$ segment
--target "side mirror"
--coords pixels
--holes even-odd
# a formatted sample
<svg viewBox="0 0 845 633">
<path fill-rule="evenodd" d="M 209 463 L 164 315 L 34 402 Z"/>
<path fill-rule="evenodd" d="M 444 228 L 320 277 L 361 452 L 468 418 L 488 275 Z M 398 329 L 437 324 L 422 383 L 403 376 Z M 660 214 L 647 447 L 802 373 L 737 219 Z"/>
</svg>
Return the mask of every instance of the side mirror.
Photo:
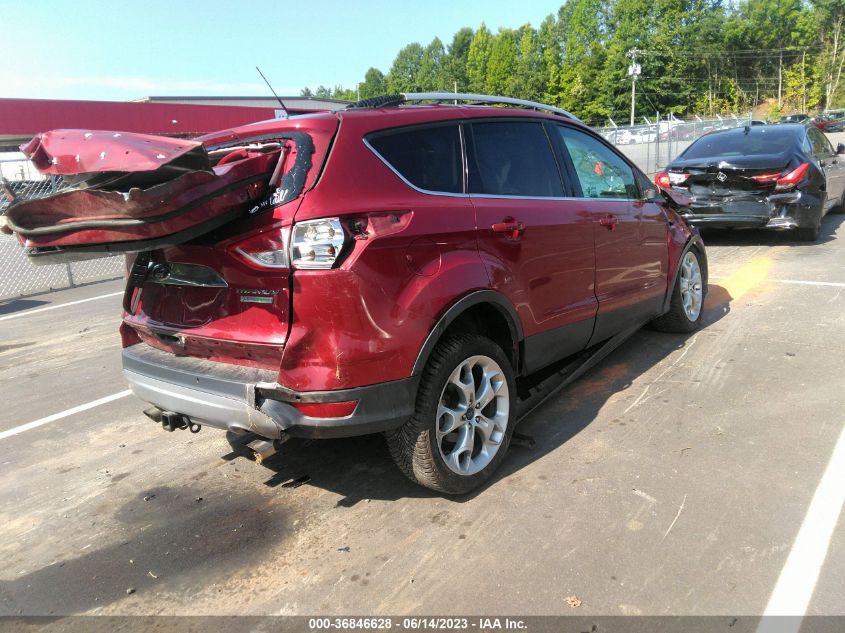
<svg viewBox="0 0 845 633">
<path fill-rule="evenodd" d="M 845 143 L 838 143 L 836 150 L 837 155 L 838 154 L 845 154 Z"/>
<path fill-rule="evenodd" d="M 646 188 L 643 192 L 643 199 L 646 201 L 654 201 L 662 198 L 659 192 L 656 188 L 652 187 L 650 188 Z"/>
</svg>

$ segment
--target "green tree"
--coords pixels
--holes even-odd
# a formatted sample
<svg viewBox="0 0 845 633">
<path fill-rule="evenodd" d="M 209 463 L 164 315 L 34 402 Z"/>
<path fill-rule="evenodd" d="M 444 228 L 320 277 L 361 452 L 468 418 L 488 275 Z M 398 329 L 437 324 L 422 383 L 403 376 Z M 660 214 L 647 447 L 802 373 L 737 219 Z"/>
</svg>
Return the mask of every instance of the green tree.
<svg viewBox="0 0 845 633">
<path fill-rule="evenodd" d="M 429 45 L 424 50 L 421 57 L 419 68 L 417 72 L 416 81 L 421 90 L 425 91 L 446 90 L 445 82 L 444 61 L 446 53 L 443 45 L 440 39 L 435 37 Z"/>
<path fill-rule="evenodd" d="M 610 103 L 613 93 L 608 94 L 604 77 L 607 33 L 606 26 L 607 19 L 606 4 L 603 0 L 568 0 L 558 14 L 565 36 L 562 43 L 563 61 L 560 76 L 560 84 L 557 101 L 566 109 L 589 121 L 602 119 L 614 112 Z"/>
<path fill-rule="evenodd" d="M 494 95 L 511 95 L 513 92 L 517 67 L 517 59 L 518 51 L 514 31 L 510 29 L 502 29 L 494 38 L 487 66 L 486 93 Z"/>
<path fill-rule="evenodd" d="M 454 34 L 452 42 L 449 46 L 444 63 L 444 79 L 446 89 L 457 89 L 457 91 L 468 91 L 467 67 L 469 50 L 474 34 L 473 30 L 469 28 L 462 28 Z"/>
<path fill-rule="evenodd" d="M 743 77 L 776 78 L 777 84 L 771 88 L 777 97 L 779 106 L 783 107 L 783 88 L 784 70 L 800 53 L 800 49 L 809 43 L 807 8 L 801 0 L 742 0 L 728 23 L 727 38 L 728 50 L 733 49 L 737 58 L 744 58 Z M 759 50 L 758 55 L 743 55 L 738 52 Z"/>
<path fill-rule="evenodd" d="M 784 111 L 845 104 L 845 0 L 565 0 L 555 15 L 548 15 L 536 29 L 527 23 L 514 29 L 503 28 L 494 36 L 483 22 L 477 30 L 458 29 L 447 48 L 436 37 L 427 47 L 411 43 L 398 53 L 386 77 L 372 67 L 359 87 L 363 97 L 388 92 L 459 89 L 464 92 L 491 92 L 540 100 L 564 107 L 590 122 L 603 122 L 609 117 L 626 122 L 631 107 L 630 52 L 633 48 L 643 72 L 636 84 L 636 118 L 658 110 L 662 113 L 711 113 L 745 111 L 774 98 Z M 353 91 L 319 86 L 314 93 L 306 87 L 301 94 L 348 99 Z"/>
<path fill-rule="evenodd" d="M 486 89 L 487 81 L 487 68 L 493 43 L 493 39 L 492 35 L 483 22 L 475 33 L 468 50 L 466 71 L 468 88 L 471 93 L 482 93 Z"/>
<path fill-rule="evenodd" d="M 518 43 L 518 55 L 515 74 L 512 83 L 512 95 L 524 99 L 539 100 L 543 98 L 547 84 L 547 78 L 544 72 L 544 60 L 537 32 L 529 26 L 521 29 L 521 36 Z"/>
<path fill-rule="evenodd" d="M 364 80 L 359 86 L 359 90 L 361 99 L 365 99 L 383 95 L 387 92 L 385 76 L 378 68 L 370 67 L 365 74 Z"/>
<path fill-rule="evenodd" d="M 549 15 L 542 21 L 538 34 L 538 43 L 540 48 L 541 62 L 540 70 L 542 89 L 541 100 L 546 103 L 557 103 L 560 82 L 560 73 L 562 61 L 561 34 L 558 22 L 553 15 Z"/>
<path fill-rule="evenodd" d="M 408 92 L 415 92 L 420 90 L 417 80 L 423 55 L 423 49 L 421 45 L 415 42 L 408 45 L 399 51 L 386 78 L 388 92 L 394 94 Z"/>
<path fill-rule="evenodd" d="M 814 65 L 813 72 L 816 86 L 815 95 L 818 101 L 823 101 L 823 106 L 829 108 L 842 103 L 840 92 L 843 68 L 845 64 L 845 0 L 813 0 L 814 14 L 814 27 L 821 50 Z"/>
</svg>

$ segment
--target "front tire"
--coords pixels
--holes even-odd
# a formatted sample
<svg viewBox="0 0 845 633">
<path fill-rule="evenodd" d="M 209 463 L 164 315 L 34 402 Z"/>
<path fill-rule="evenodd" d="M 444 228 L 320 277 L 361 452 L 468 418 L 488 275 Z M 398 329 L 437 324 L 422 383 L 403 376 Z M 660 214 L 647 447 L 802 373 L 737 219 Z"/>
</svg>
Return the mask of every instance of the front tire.
<svg viewBox="0 0 845 633">
<path fill-rule="evenodd" d="M 699 328 L 703 317 L 703 305 L 706 294 L 699 254 L 695 248 L 691 248 L 682 257 L 668 312 L 654 320 L 652 324 L 657 330 L 674 333 L 691 333 Z"/>
<path fill-rule="evenodd" d="M 414 416 L 400 428 L 386 434 L 391 455 L 402 472 L 417 484 L 448 494 L 465 494 L 476 488 L 489 478 L 503 460 L 509 445 L 516 419 L 516 388 L 513 368 L 503 349 L 484 336 L 467 334 L 447 338 L 436 346 L 422 374 Z"/>
</svg>

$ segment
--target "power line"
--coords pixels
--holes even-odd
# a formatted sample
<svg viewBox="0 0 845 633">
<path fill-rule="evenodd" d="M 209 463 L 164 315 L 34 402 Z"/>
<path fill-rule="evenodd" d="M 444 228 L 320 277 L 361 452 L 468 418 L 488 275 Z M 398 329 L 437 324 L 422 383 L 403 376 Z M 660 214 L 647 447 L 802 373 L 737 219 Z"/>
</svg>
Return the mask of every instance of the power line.
<svg viewBox="0 0 845 633">
<path fill-rule="evenodd" d="M 735 55 L 739 54 L 746 55 L 756 55 L 762 53 L 776 54 L 788 52 L 800 54 L 806 51 L 823 50 L 823 46 L 804 46 L 800 47 L 788 47 L 782 48 L 760 49 L 706 50 L 682 49 L 674 48 L 667 51 L 644 50 L 640 49 L 639 54 L 646 56 L 664 56 L 680 54 L 687 55 Z"/>
</svg>

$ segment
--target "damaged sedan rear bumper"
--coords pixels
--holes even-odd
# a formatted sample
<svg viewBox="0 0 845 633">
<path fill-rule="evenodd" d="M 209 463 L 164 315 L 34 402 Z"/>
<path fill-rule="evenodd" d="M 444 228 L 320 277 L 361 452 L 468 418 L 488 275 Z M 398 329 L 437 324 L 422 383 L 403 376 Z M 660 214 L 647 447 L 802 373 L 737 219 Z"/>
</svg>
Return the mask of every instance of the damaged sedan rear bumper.
<svg viewBox="0 0 845 633">
<path fill-rule="evenodd" d="M 316 392 L 295 392 L 277 384 L 275 372 L 209 361 L 192 357 L 179 357 L 156 349 L 142 343 L 123 349 L 123 373 L 135 395 L 166 413 L 174 413 L 187 418 L 193 423 L 231 431 L 240 434 L 248 432 L 269 439 L 282 439 L 286 437 L 325 438 L 347 437 L 386 431 L 402 425 L 413 414 L 417 379 L 411 378 L 344 390 Z M 352 413 L 343 417 L 321 418 L 304 414 L 297 405 L 357 402 Z"/>
<path fill-rule="evenodd" d="M 817 226 L 821 216 L 822 201 L 812 195 L 799 191 L 772 194 L 763 198 L 742 197 L 711 199 L 699 198 L 693 199 L 688 207 L 681 214 L 687 222 L 693 225 L 721 228 L 743 227 L 754 228 L 789 229 Z"/>
</svg>

